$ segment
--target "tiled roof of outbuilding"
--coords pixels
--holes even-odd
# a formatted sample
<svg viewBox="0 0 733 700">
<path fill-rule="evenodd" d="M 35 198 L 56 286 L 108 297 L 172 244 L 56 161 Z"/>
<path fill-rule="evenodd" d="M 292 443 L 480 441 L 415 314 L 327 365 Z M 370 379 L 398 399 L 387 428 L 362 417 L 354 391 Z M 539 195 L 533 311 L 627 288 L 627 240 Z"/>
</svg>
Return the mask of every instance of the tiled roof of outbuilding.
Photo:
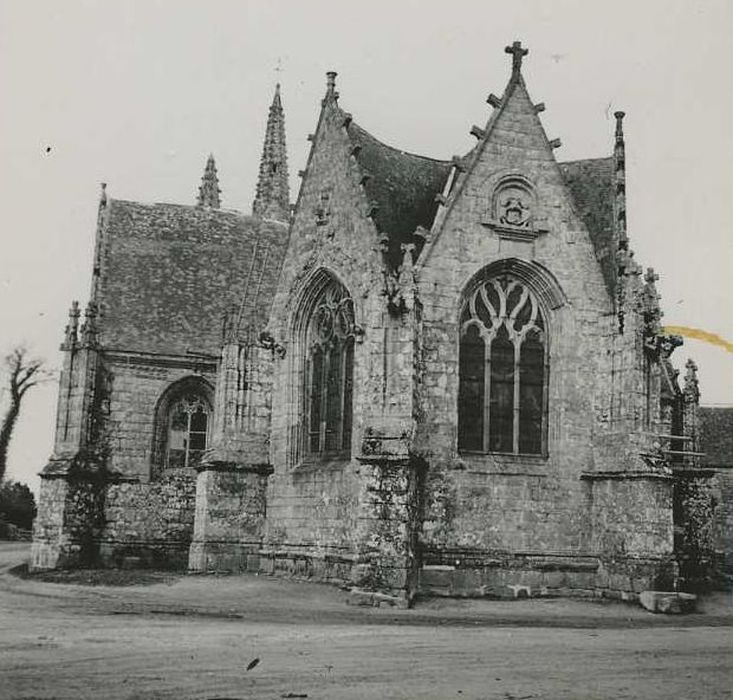
<svg viewBox="0 0 733 700">
<path fill-rule="evenodd" d="M 707 453 L 702 462 L 709 466 L 733 466 L 733 407 L 699 407 L 700 433 L 699 445 L 701 451 Z"/>
<path fill-rule="evenodd" d="M 251 217 L 232 211 L 168 204 L 146 204 L 108 199 L 105 220 L 101 233 L 99 269 L 96 299 L 100 307 L 100 341 L 103 347 L 161 354 L 218 353 L 222 340 L 222 325 L 225 312 L 244 303 L 240 327 L 266 319 L 276 287 L 288 237 L 287 225 Z"/>
<path fill-rule="evenodd" d="M 411 236 L 419 225 L 430 230 L 438 207 L 435 197 L 442 192 L 452 166 L 450 161 L 437 160 L 401 151 L 382 143 L 353 121 L 348 125 L 348 133 L 353 145 L 359 147 L 355 156 L 364 173 L 369 176 L 365 184 L 367 196 L 377 209 L 373 217 L 378 230 L 389 237 L 389 262 L 395 268 L 401 261 L 400 244 L 413 242 L 418 243 L 417 254 L 422 243 Z"/>
<path fill-rule="evenodd" d="M 590 233 L 597 257 L 601 265 L 608 291 L 614 294 L 616 281 L 616 243 L 614 239 L 614 212 L 613 207 L 615 163 L 612 157 L 558 163 L 574 201 L 578 212 Z"/>
</svg>

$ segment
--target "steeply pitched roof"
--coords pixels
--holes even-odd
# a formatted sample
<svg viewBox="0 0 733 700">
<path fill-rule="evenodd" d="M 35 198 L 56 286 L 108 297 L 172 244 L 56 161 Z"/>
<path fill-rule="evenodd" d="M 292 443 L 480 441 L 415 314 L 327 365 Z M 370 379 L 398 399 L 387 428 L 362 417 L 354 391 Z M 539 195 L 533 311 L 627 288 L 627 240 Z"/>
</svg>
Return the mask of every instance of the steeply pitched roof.
<svg viewBox="0 0 733 700">
<path fill-rule="evenodd" d="M 442 192 L 452 166 L 450 161 L 437 160 L 405 152 L 391 147 L 379 141 L 352 120 L 348 127 L 348 133 L 354 147 L 358 148 L 355 154 L 357 161 L 368 178 L 365 184 L 366 194 L 377 208 L 373 217 L 378 230 L 388 236 L 389 245 L 388 259 L 393 268 L 400 264 L 401 258 L 400 245 L 404 243 L 416 243 L 418 255 L 422 242 L 412 236 L 418 226 L 430 229 L 438 207 L 435 197 Z"/>
<path fill-rule="evenodd" d="M 244 304 L 240 328 L 251 322 L 264 322 L 267 317 L 287 244 L 288 233 L 286 224 L 245 216 L 237 212 L 169 204 L 146 204 L 108 199 L 101 233 L 96 300 L 100 307 L 100 342 L 104 348 L 167 354 L 217 353 L 221 345 L 223 317 L 226 311 Z"/>
<path fill-rule="evenodd" d="M 703 460 L 704 464 L 711 466 L 733 466 L 733 407 L 699 407 L 700 432 L 699 445 L 701 451 L 707 453 Z"/>
<path fill-rule="evenodd" d="M 596 256 L 600 263 L 607 288 L 613 295 L 615 291 L 616 279 L 616 243 L 614 235 L 614 212 L 613 207 L 615 164 L 613 157 L 601 158 L 558 163 L 567 185 L 572 195 L 578 212 L 589 231 L 595 250 Z"/>
</svg>

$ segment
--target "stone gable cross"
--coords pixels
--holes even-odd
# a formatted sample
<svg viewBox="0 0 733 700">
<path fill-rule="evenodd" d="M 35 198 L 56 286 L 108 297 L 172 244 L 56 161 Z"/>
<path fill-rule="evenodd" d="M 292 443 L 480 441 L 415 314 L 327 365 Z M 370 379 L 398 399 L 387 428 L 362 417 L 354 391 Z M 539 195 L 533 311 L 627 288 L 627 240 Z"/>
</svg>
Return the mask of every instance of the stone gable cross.
<svg viewBox="0 0 733 700">
<path fill-rule="evenodd" d="M 520 41 L 514 41 L 512 45 L 505 47 L 505 53 L 512 54 L 512 72 L 516 74 L 521 71 L 522 58 L 528 54 L 528 49 L 522 47 Z"/>
</svg>

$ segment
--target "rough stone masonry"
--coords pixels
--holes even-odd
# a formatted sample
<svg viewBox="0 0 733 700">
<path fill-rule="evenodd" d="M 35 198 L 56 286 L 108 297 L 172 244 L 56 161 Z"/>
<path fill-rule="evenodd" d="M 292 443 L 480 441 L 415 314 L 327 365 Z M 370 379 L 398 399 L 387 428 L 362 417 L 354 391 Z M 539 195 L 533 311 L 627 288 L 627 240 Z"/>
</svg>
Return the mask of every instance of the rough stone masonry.
<svg viewBox="0 0 733 700">
<path fill-rule="evenodd" d="M 330 71 L 296 204 L 290 205 L 284 118 L 279 84 L 270 109 L 252 216 L 222 208 L 215 158 L 209 157 L 195 205 L 145 204 L 112 199 L 102 187 L 91 291 L 83 322 L 74 303 L 65 334 L 54 453 L 44 470 L 31 558 L 34 569 L 90 565 L 187 567 L 191 571 L 260 571 L 333 581 L 408 605 L 417 593 L 490 596 L 607 595 L 635 598 L 644 589 L 674 587 L 704 575 L 704 555 L 709 472 L 699 467 L 696 368 L 689 366 L 682 388 L 668 358 L 682 339 L 663 334 L 654 270 L 643 271 L 633 257 L 626 228 L 624 113 L 617 111 L 612 149 L 603 157 L 565 163 L 555 159 L 560 140 L 548 139 L 521 72 L 527 50 L 518 41 L 505 49 L 513 61 L 505 91 L 488 96 L 490 112 L 470 152 L 443 161 L 412 154 L 381 143 L 343 109 Z"/>
</svg>

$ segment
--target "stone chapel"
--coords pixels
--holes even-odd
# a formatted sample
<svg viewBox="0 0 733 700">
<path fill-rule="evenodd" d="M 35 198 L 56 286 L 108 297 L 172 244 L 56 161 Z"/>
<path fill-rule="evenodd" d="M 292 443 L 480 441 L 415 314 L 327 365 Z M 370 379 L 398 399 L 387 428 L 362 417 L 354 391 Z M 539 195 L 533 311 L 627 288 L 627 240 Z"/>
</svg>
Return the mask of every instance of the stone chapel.
<svg viewBox="0 0 733 700">
<path fill-rule="evenodd" d="M 632 253 L 626 228 L 624 113 L 618 112 L 607 156 L 570 162 L 555 159 L 559 140 L 548 139 L 521 72 L 527 50 L 518 41 L 507 47 L 512 69 L 502 95 L 490 94 L 486 125 L 470 129 L 477 142 L 469 152 L 445 161 L 408 153 L 375 139 L 340 103 L 335 72 L 330 72 L 296 203 L 290 203 L 284 119 L 279 85 L 269 111 L 252 215 L 222 208 L 214 158 L 209 157 L 195 205 L 142 204 L 101 195 L 89 302 L 82 316 L 75 301 L 65 330 L 54 452 L 41 474 L 41 495 L 32 548 L 32 569 L 93 566 L 163 566 L 198 571 L 256 572 L 314 578 L 389 596 L 407 605 L 419 593 L 492 596 L 605 595 L 634 598 L 643 589 L 674 586 L 698 553 L 683 495 L 706 480 L 695 461 L 697 377 L 692 363 L 681 388 L 668 358 L 682 339 L 664 334 L 653 270 L 644 273 Z"/>
</svg>

